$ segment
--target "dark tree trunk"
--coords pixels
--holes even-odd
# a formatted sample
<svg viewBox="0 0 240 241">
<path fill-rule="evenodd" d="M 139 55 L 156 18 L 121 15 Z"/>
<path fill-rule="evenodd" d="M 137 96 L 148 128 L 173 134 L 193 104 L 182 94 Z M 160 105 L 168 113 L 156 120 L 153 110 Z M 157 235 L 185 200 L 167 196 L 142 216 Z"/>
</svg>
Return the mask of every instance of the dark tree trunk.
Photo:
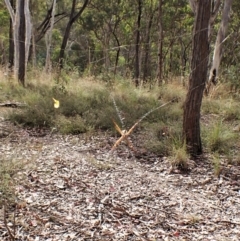
<svg viewBox="0 0 240 241">
<path fill-rule="evenodd" d="M 9 32 L 9 59 L 8 63 L 9 61 L 9 66 L 8 66 L 11 72 L 13 70 L 14 62 L 14 42 L 13 29 L 13 25 L 12 20 L 10 17 Z M 11 0 L 10 3 L 13 9 L 15 9 L 15 7 L 14 0 Z"/>
<path fill-rule="evenodd" d="M 194 27 L 193 45 L 191 67 L 191 73 L 189 79 L 189 87 L 187 95 L 184 106 L 183 127 L 183 135 L 187 148 L 189 152 L 192 156 L 196 156 L 202 154 L 202 145 L 200 133 L 200 112 L 203 94 L 207 77 L 207 71 L 209 55 L 209 47 L 208 34 L 210 15 L 211 1 L 207 0 L 202 0 L 197 2 Z"/>
<path fill-rule="evenodd" d="M 19 28 L 19 65 L 18 76 L 18 80 L 24 87 L 25 83 L 25 27 L 25 14 L 24 12 L 25 0 L 22 0 L 20 1 L 19 14 L 20 23 Z"/>
<path fill-rule="evenodd" d="M 119 59 L 120 51 L 121 47 L 120 49 L 120 43 L 118 38 L 115 32 L 113 32 L 113 34 L 117 43 L 118 49 L 117 47 L 117 52 L 115 61 L 114 74 L 115 77 L 117 69 Z"/>
<path fill-rule="evenodd" d="M 140 70 L 139 52 L 140 46 L 140 31 L 141 23 L 142 5 L 142 0 L 138 0 L 138 11 L 137 26 L 136 35 L 135 52 L 135 70 L 134 74 L 135 84 L 137 86 L 139 86 Z"/>
<path fill-rule="evenodd" d="M 68 23 L 66 28 L 65 31 L 61 46 L 59 57 L 59 69 L 61 70 L 63 67 L 64 60 L 64 56 L 65 48 L 66 48 L 68 39 L 69 39 L 71 28 L 74 22 L 79 18 L 86 7 L 89 1 L 90 0 L 85 0 L 83 5 L 77 13 L 75 15 L 76 1 L 77 0 L 73 0 L 72 2 L 72 6 L 70 15 Z"/>
<path fill-rule="evenodd" d="M 150 71 L 150 66 L 149 68 L 150 62 L 150 51 L 151 39 L 150 37 L 152 24 L 154 13 L 155 12 L 152 12 L 149 20 L 147 29 L 146 38 L 145 46 L 144 50 L 145 54 L 143 66 L 143 82 L 146 83 L 149 76 L 151 76 Z"/>
<path fill-rule="evenodd" d="M 158 13 L 158 30 L 159 34 L 158 41 L 158 59 L 157 80 L 159 86 L 162 82 L 163 74 L 163 55 L 162 51 L 163 47 L 163 35 L 162 18 L 162 0 L 159 0 Z"/>
</svg>

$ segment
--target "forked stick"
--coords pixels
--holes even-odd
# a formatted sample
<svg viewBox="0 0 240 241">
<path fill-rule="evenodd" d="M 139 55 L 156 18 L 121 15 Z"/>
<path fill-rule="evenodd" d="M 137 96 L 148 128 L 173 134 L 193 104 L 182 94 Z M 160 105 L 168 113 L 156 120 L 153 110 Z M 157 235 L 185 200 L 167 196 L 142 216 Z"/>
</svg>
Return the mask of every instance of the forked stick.
<svg viewBox="0 0 240 241">
<path fill-rule="evenodd" d="M 114 120 L 113 121 L 114 124 L 116 129 L 121 135 L 121 137 L 116 141 L 111 150 L 111 151 L 115 150 L 120 143 L 124 140 L 126 140 L 130 148 L 132 149 L 133 147 L 128 138 L 129 136 L 139 123 L 150 114 L 155 111 L 173 102 L 174 100 L 174 99 L 157 107 L 152 109 L 142 116 L 126 133 L 126 131 L 122 131 L 119 126 L 118 126 Z"/>
</svg>

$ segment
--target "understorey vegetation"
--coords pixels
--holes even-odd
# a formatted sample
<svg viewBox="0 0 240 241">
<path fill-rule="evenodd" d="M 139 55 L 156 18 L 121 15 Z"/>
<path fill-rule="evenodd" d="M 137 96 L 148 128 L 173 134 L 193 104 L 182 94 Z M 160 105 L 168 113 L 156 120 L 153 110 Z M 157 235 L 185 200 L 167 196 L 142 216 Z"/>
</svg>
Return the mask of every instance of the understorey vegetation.
<svg viewBox="0 0 240 241">
<path fill-rule="evenodd" d="M 187 145 L 182 142 L 182 124 L 183 108 L 187 87 L 183 85 L 179 78 L 172 78 L 160 86 L 144 85 L 137 89 L 131 80 L 119 78 L 108 82 L 96 77 L 86 78 L 77 78 L 74 73 L 69 74 L 67 81 L 56 82 L 54 75 L 48 75 L 39 71 L 37 78 L 29 71 L 28 84 L 25 88 L 10 81 L 2 72 L 1 85 L 1 103 L 9 101 L 22 103 L 22 107 L 9 109 L 6 118 L 13 123 L 22 127 L 48 130 L 52 133 L 72 134 L 77 135 L 83 133 L 93 133 L 97 131 L 107 132 L 111 135 L 117 135 L 114 125 L 114 120 L 121 129 L 126 131 L 148 112 L 166 103 L 166 105 L 152 112 L 138 124 L 130 136 L 138 147 L 162 156 L 171 156 L 179 155 L 179 149 L 185 149 Z M 239 124 L 240 114 L 238 106 L 239 97 L 236 92 L 232 93 L 229 83 L 219 83 L 209 96 L 204 96 L 201 114 L 201 124 L 204 152 L 210 154 L 216 153 L 227 156 L 228 161 L 232 163 L 238 163 L 238 148 L 240 143 L 239 132 Z M 60 108 L 54 108 L 53 97 L 60 102 Z"/>
</svg>

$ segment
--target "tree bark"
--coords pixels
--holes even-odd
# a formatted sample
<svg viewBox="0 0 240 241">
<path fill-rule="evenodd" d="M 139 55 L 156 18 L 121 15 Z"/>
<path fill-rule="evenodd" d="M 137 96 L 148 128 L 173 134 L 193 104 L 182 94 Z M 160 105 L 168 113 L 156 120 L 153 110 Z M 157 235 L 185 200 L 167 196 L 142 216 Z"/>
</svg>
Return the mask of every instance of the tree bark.
<svg viewBox="0 0 240 241">
<path fill-rule="evenodd" d="M 61 46 L 59 57 L 59 69 L 61 70 L 63 67 L 64 58 L 64 54 L 68 39 L 69 39 L 71 28 L 73 24 L 81 15 L 84 10 L 87 6 L 89 2 L 89 0 L 85 0 L 83 5 L 77 13 L 75 15 L 76 1 L 77 0 L 73 0 L 72 2 L 72 6 L 70 15 L 68 23 L 66 28 L 65 31 Z"/>
<path fill-rule="evenodd" d="M 211 1 L 207 0 L 202 0 L 197 2 L 194 26 L 193 47 L 192 53 L 191 68 L 191 73 L 189 79 L 189 87 L 184 106 L 183 127 L 183 137 L 187 147 L 188 152 L 193 156 L 196 156 L 202 154 L 202 145 L 200 131 L 200 112 L 203 94 L 207 77 L 207 71 L 209 51 L 209 44 L 208 33 L 210 17 Z"/>
<path fill-rule="evenodd" d="M 29 0 L 25 0 L 24 12 L 25 16 L 25 29 L 26 27 L 25 36 L 25 68 L 27 68 L 27 66 L 29 58 L 29 52 L 31 43 L 32 31 L 32 27 L 31 16 L 29 8 Z"/>
<path fill-rule="evenodd" d="M 139 52 L 140 46 L 140 30 L 141 24 L 142 6 L 142 0 L 138 0 L 138 13 L 137 24 L 136 35 L 135 52 L 135 70 L 134 75 L 135 83 L 136 87 L 139 86 L 140 72 L 140 60 L 139 62 L 140 56 Z"/>
<path fill-rule="evenodd" d="M 151 10 L 148 22 L 148 24 L 146 32 L 146 38 L 144 48 L 144 54 L 143 71 L 143 82 L 146 83 L 148 78 L 151 77 L 150 57 L 151 41 L 151 31 L 155 10 L 153 10 L 153 6 L 152 6 L 151 7 Z M 152 5 L 152 2 L 151 0 L 151 6 Z"/>
<path fill-rule="evenodd" d="M 12 71 L 14 64 L 14 41 L 13 37 L 14 39 L 13 28 L 13 22 L 11 16 L 9 22 L 10 22 L 9 27 L 9 61 L 8 59 L 9 64 L 8 69 L 9 67 L 10 71 Z M 14 0 L 11 0 L 10 3 L 10 5 L 12 6 L 13 12 L 15 8 Z"/>
<path fill-rule="evenodd" d="M 51 18 L 50 27 L 46 35 L 46 49 L 47 47 L 46 53 L 45 70 L 48 73 L 52 72 L 51 71 L 51 58 L 50 54 L 52 38 L 52 32 L 54 24 L 54 20 L 56 4 L 56 0 L 53 0 L 52 10 L 51 14 Z"/>
<path fill-rule="evenodd" d="M 162 82 L 163 74 L 163 51 L 162 53 L 163 45 L 163 35 L 162 18 L 162 0 L 159 0 L 158 13 L 158 35 L 159 33 L 158 42 L 158 61 L 157 80 L 159 86 Z"/>
<path fill-rule="evenodd" d="M 16 80 L 18 76 L 19 62 L 19 30 L 18 32 L 19 26 L 19 5 L 20 1 L 18 0 L 16 2 L 16 11 L 14 12 L 13 6 L 10 1 L 11 0 L 5 0 L 5 3 L 9 12 L 12 22 L 13 35 L 14 49 L 14 54 L 13 52 L 14 60 L 13 59 L 14 66 L 14 70 L 13 68 L 14 74 L 14 78 L 16 78 Z"/>
<path fill-rule="evenodd" d="M 20 1 L 19 10 L 19 30 L 18 28 L 19 36 L 19 65 L 18 76 L 18 80 L 24 87 L 25 83 L 25 45 L 25 32 L 26 28 L 25 23 L 25 15 L 24 10 L 25 4 L 25 0 L 18 0 Z"/>
</svg>

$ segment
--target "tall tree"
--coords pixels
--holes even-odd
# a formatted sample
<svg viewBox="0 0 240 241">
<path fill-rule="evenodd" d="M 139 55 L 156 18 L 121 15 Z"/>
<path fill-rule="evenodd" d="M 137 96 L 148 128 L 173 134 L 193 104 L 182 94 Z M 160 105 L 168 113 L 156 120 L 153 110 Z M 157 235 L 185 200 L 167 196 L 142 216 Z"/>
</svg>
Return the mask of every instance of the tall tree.
<svg viewBox="0 0 240 241">
<path fill-rule="evenodd" d="M 81 15 L 84 10 L 87 6 L 89 2 L 89 0 L 84 0 L 84 2 L 80 9 L 76 14 L 75 12 L 76 8 L 76 4 L 77 4 L 76 0 L 73 0 L 72 3 L 71 14 L 70 12 L 69 20 L 66 27 L 62 42 L 59 57 L 59 65 L 60 71 L 63 67 L 64 58 L 64 54 L 68 39 L 69 39 L 71 28 L 73 24 Z"/>
<path fill-rule="evenodd" d="M 222 17 L 220 26 L 218 32 L 215 44 L 213 57 L 212 64 L 209 76 L 208 85 L 206 89 L 206 93 L 208 93 L 210 88 L 211 83 L 216 84 L 219 73 L 219 68 L 221 60 L 223 53 L 223 42 L 225 41 L 226 35 L 227 30 L 230 17 L 229 16 L 230 11 L 232 4 L 232 0 L 225 0 L 224 5 L 224 7 L 222 13 Z"/>
<path fill-rule="evenodd" d="M 203 94 L 207 77 L 207 73 L 209 50 L 209 41 L 208 34 L 210 17 L 211 1 L 207 0 L 196 1 L 194 0 L 190 0 L 191 5 L 195 7 L 195 19 L 194 26 L 192 55 L 191 66 L 191 71 L 189 79 L 189 86 L 184 106 L 183 127 L 183 136 L 188 150 L 192 156 L 194 156 L 202 154 L 202 146 L 200 128 L 200 113 Z"/>
<path fill-rule="evenodd" d="M 46 46 L 47 50 L 46 53 L 45 70 L 48 73 L 52 72 L 51 71 L 51 64 L 50 53 L 52 41 L 52 32 L 54 24 L 55 11 L 56 5 L 56 0 L 53 0 L 52 8 L 51 17 L 50 27 L 46 35 Z"/>
<path fill-rule="evenodd" d="M 8 66 L 10 70 L 11 72 L 14 65 L 14 44 L 13 27 L 13 22 L 11 17 L 10 16 L 9 32 L 9 58 L 8 63 L 9 61 L 9 66 Z M 12 7 L 13 11 L 16 11 L 14 10 L 15 8 L 15 2 L 14 0 L 10 0 L 10 4 Z"/>
<path fill-rule="evenodd" d="M 12 22 L 12 28 L 13 26 L 12 32 L 13 30 L 14 54 L 14 62 L 13 60 L 14 66 L 14 76 L 16 79 L 18 75 L 19 63 L 19 1 L 16 2 L 16 11 L 14 11 L 12 3 L 8 0 L 5 0 L 5 3 L 9 12 Z"/>
<path fill-rule="evenodd" d="M 163 34 L 162 17 L 162 9 L 163 1 L 161 0 L 159 0 L 158 7 L 158 35 L 159 33 L 158 42 L 158 57 L 157 74 L 157 80 L 159 86 L 162 81 L 163 73 Z"/>
<path fill-rule="evenodd" d="M 29 48 L 30 44 L 31 28 L 31 22 L 29 8 L 29 0 L 17 0 L 16 3 L 16 11 L 14 12 L 13 6 L 13 2 L 10 2 L 10 0 L 5 0 L 5 3 L 9 11 L 12 22 L 13 29 L 14 49 L 14 75 L 23 86 L 25 85 L 25 77 L 26 63 L 26 59 L 28 56 Z"/>
<path fill-rule="evenodd" d="M 157 9 L 153 0 L 150 0 L 149 6 L 148 8 L 146 3 L 146 7 L 145 7 L 149 13 L 147 13 L 147 17 L 146 32 L 146 36 L 144 40 L 144 44 L 143 49 L 144 53 L 143 66 L 143 81 L 145 84 L 150 76 L 151 78 L 151 65 L 150 67 L 151 61 L 150 62 L 151 58 L 151 29 L 152 31 L 153 20 L 155 13 Z M 149 7 L 149 11 L 148 9 Z"/>
<path fill-rule="evenodd" d="M 25 16 L 24 9 L 25 1 L 27 0 L 21 0 L 17 1 L 19 2 L 18 9 L 19 7 L 19 27 L 18 31 L 19 41 L 19 63 L 18 78 L 19 82 L 24 86 L 25 82 L 25 57 L 26 59 L 25 50 L 25 32 L 26 28 L 25 23 Z"/>
<path fill-rule="evenodd" d="M 135 51 L 135 70 L 134 74 L 135 84 L 137 86 L 139 86 L 140 78 L 140 45 L 140 29 L 141 25 L 142 9 L 142 0 L 137 0 L 138 4 L 138 10 L 137 23 L 136 34 Z"/>
</svg>

